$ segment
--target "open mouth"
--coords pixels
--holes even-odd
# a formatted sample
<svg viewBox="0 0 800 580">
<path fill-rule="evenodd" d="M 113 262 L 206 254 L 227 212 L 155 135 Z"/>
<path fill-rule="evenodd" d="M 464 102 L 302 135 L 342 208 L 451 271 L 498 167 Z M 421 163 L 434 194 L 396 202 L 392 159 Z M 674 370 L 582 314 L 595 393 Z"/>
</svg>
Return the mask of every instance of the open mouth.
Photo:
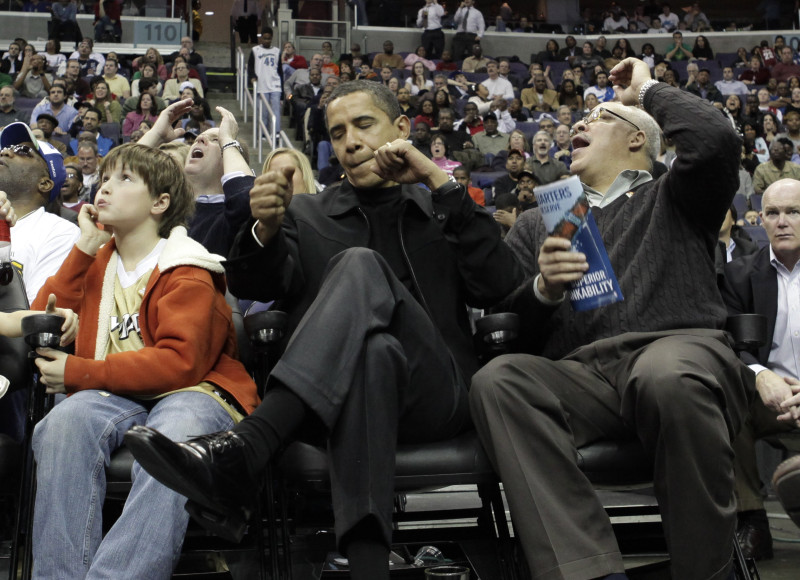
<svg viewBox="0 0 800 580">
<path fill-rule="evenodd" d="M 573 137 L 572 141 L 573 151 L 584 147 L 588 147 L 590 143 L 586 138 L 579 134 Z"/>
<path fill-rule="evenodd" d="M 199 149 L 193 149 L 190 154 L 191 159 L 201 159 L 204 157 L 204 153 Z"/>
</svg>

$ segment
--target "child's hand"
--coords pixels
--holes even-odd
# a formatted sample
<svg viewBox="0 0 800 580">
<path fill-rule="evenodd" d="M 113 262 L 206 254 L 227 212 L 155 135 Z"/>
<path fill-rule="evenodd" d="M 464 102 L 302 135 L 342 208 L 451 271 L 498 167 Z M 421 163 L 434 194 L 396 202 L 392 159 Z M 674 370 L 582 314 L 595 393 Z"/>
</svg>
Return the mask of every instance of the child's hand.
<svg viewBox="0 0 800 580">
<path fill-rule="evenodd" d="M 0 218 L 4 219 L 9 225 L 13 227 L 17 220 L 17 218 L 13 208 L 4 191 L 0 191 Z"/>
<path fill-rule="evenodd" d="M 41 377 L 41 381 L 46 387 L 46 393 L 50 394 L 65 393 L 64 378 L 67 354 L 58 350 L 47 348 L 39 348 L 35 351 L 41 356 L 35 359 L 35 363 L 39 370 Z"/>
<path fill-rule="evenodd" d="M 100 229 L 97 222 L 98 210 L 94 205 L 86 204 L 81 207 L 78 217 L 78 223 L 80 228 L 81 234 L 76 244 L 80 250 L 91 256 L 95 255 L 102 245 L 106 243 L 110 240 L 111 234 L 107 229 Z"/>
<path fill-rule="evenodd" d="M 62 332 L 60 343 L 61 347 L 72 343 L 76 338 L 79 326 L 79 317 L 75 312 L 68 308 L 60 308 L 56 307 L 56 296 L 53 294 L 49 294 L 48 301 L 45 312 L 48 314 L 54 314 L 65 317 L 65 321 L 61 328 Z"/>
</svg>

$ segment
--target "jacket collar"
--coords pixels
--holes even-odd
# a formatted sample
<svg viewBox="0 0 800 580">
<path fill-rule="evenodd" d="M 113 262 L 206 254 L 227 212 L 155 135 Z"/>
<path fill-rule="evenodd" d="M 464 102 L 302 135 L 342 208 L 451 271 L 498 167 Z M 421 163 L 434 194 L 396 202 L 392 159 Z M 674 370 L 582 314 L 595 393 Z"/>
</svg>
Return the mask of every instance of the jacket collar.
<svg viewBox="0 0 800 580">
<path fill-rule="evenodd" d="M 325 212 L 328 216 L 333 217 L 343 215 L 356 210 L 360 206 L 358 198 L 353 187 L 347 179 L 340 184 L 337 190 L 331 191 L 331 195 L 328 198 Z M 411 185 L 401 185 L 401 197 L 406 207 L 415 206 L 421 211 L 423 215 L 431 215 L 433 212 L 433 205 L 431 195 L 426 191 L 419 187 Z"/>
<path fill-rule="evenodd" d="M 226 258 L 211 253 L 201 244 L 188 236 L 185 226 L 176 226 L 171 231 L 163 250 L 159 256 L 157 264 L 160 273 L 179 266 L 195 266 L 209 271 L 214 274 L 224 274 L 224 268 L 221 263 Z M 115 273 L 117 256 L 115 240 L 113 237 L 103 250 L 109 254 L 111 270 Z"/>
</svg>

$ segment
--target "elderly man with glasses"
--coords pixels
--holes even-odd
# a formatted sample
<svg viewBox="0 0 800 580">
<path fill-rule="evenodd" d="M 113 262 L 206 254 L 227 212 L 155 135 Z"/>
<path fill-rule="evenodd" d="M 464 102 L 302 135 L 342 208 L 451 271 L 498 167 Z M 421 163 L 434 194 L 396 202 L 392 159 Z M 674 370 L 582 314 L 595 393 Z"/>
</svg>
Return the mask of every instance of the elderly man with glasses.
<svg viewBox="0 0 800 580">
<path fill-rule="evenodd" d="M 672 578 L 714 580 L 732 579 L 732 553 L 736 516 L 731 441 L 741 426 L 753 380 L 750 370 L 740 365 L 722 328 L 727 314 L 716 286 L 713 252 L 719 229 L 738 184 L 738 160 L 741 143 L 728 122 L 705 100 L 651 79 L 648 65 L 636 59 L 625 59 L 609 73 L 620 100 L 601 104 L 573 127 L 571 172 L 580 177 L 625 300 L 588 311 L 574 312 L 565 296 L 570 283 L 581 279 L 588 266 L 584 254 L 571 250 L 570 240 L 547 236 L 539 210 L 524 212 L 506 238 L 530 276 L 507 300 L 506 308 L 520 313 L 529 354 L 503 355 L 490 363 L 474 376 L 470 396 L 473 420 L 503 483 L 517 531 L 534 577 L 575 580 L 625 578 L 623 562 L 607 516 L 590 483 L 577 464 L 576 448 L 601 439 L 638 439 L 654 460 L 654 482 L 672 562 Z M 650 172 L 660 149 L 660 128 L 676 145 L 677 159 L 670 172 L 654 180 Z"/>
</svg>

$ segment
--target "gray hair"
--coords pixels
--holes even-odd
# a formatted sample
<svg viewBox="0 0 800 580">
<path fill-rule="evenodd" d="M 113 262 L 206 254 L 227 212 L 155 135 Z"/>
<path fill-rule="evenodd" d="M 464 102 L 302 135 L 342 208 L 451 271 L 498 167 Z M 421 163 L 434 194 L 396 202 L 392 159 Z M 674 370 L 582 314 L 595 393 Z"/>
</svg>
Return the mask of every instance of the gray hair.
<svg viewBox="0 0 800 580">
<path fill-rule="evenodd" d="M 656 160 L 661 151 L 661 130 L 658 124 L 653 117 L 641 108 L 632 106 L 625 107 L 625 114 L 645 133 L 646 139 L 645 152 L 650 163 L 651 167 Z"/>
</svg>

